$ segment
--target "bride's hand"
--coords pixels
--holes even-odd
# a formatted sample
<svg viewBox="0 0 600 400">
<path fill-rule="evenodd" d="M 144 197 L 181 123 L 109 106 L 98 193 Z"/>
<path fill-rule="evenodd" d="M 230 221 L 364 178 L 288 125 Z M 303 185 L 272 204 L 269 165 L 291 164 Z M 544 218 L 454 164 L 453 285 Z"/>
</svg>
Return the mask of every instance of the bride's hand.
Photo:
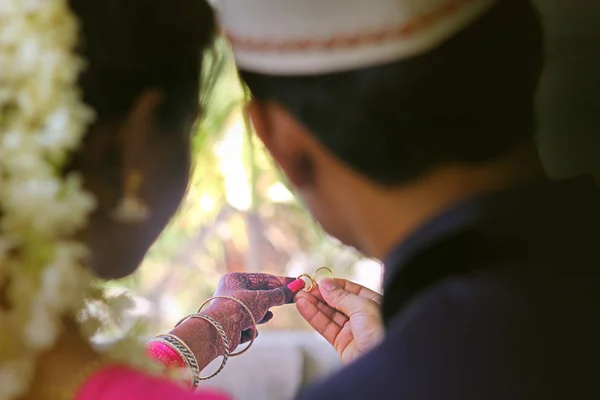
<svg viewBox="0 0 600 400">
<path fill-rule="evenodd" d="M 286 286 L 296 279 L 260 273 L 231 273 L 223 276 L 217 286 L 214 296 L 227 296 L 236 298 L 246 305 L 258 324 L 264 323 L 271 319 L 273 315 L 268 309 L 291 302 L 293 298 L 293 294 Z M 235 301 L 224 299 L 215 299 L 204 311 L 219 320 L 230 319 L 229 327 L 234 327 L 239 332 L 234 332 L 229 336 L 233 342 L 233 348 L 239 344 L 248 341 L 254 334 L 252 320 L 245 309 Z"/>
<path fill-rule="evenodd" d="M 334 347 L 343 362 L 347 364 L 353 361 L 362 354 L 368 351 L 381 341 L 384 331 L 380 311 L 381 295 L 353 282 L 341 279 L 324 279 L 309 293 L 302 291 L 296 295 L 295 302 L 298 310 L 302 317 Z"/>
</svg>

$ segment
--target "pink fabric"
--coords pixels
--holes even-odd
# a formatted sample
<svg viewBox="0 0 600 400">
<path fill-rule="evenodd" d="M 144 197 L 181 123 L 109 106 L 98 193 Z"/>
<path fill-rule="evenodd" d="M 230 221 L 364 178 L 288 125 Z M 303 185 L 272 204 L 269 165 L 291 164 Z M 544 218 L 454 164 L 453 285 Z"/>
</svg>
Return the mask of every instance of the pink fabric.
<svg viewBox="0 0 600 400">
<path fill-rule="evenodd" d="M 115 365 L 104 369 L 92 376 L 80 389 L 75 400 L 232 400 L 229 396 L 219 392 L 210 390 L 193 392 L 161 378 L 153 377 L 127 367 Z"/>
<path fill-rule="evenodd" d="M 160 361 L 164 364 L 169 368 L 185 368 L 186 366 L 185 362 L 179 355 L 175 350 L 166 344 L 161 342 L 156 342 L 152 341 L 147 344 L 147 352 L 150 357 Z"/>
</svg>

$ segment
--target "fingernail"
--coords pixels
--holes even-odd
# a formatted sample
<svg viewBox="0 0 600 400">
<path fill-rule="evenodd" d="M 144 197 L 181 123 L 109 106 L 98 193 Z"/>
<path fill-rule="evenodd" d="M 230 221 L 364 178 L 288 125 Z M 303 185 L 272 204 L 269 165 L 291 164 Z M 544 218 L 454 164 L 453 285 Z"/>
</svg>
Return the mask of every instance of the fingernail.
<svg viewBox="0 0 600 400">
<path fill-rule="evenodd" d="M 303 289 L 305 287 L 306 283 L 302 279 L 298 279 L 288 284 L 287 288 L 294 293 L 296 293 Z"/>
<path fill-rule="evenodd" d="M 336 289 L 337 289 L 337 285 L 333 279 L 327 278 L 323 278 L 323 279 L 319 281 L 319 287 L 320 287 L 327 291 L 332 291 Z"/>
<path fill-rule="evenodd" d="M 297 306 L 303 304 L 303 303 L 308 301 L 307 299 L 299 295 L 295 298 L 294 302 Z"/>
</svg>

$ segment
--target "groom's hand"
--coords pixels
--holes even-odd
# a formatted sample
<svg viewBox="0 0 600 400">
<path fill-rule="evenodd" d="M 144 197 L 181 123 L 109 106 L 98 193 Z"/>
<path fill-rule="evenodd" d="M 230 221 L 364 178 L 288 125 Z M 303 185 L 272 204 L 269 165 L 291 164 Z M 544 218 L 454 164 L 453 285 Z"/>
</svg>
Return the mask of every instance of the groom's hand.
<svg viewBox="0 0 600 400">
<path fill-rule="evenodd" d="M 353 282 L 341 279 L 331 279 L 327 278 L 320 281 L 318 286 L 312 289 L 310 293 L 302 291 L 296 295 L 295 302 L 298 310 L 305 320 L 335 348 L 343 362 L 347 364 L 371 349 L 382 340 L 384 331 L 380 311 L 381 295 Z"/>
</svg>

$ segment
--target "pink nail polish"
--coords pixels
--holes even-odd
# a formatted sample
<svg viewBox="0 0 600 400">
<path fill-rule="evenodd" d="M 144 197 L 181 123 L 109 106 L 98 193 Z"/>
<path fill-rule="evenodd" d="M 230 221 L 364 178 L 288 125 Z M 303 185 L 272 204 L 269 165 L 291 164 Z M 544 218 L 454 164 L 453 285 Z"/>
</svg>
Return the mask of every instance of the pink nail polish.
<svg viewBox="0 0 600 400">
<path fill-rule="evenodd" d="M 292 282 L 287 286 L 293 293 L 297 293 L 305 287 L 306 283 L 302 279 L 298 279 Z"/>
</svg>

